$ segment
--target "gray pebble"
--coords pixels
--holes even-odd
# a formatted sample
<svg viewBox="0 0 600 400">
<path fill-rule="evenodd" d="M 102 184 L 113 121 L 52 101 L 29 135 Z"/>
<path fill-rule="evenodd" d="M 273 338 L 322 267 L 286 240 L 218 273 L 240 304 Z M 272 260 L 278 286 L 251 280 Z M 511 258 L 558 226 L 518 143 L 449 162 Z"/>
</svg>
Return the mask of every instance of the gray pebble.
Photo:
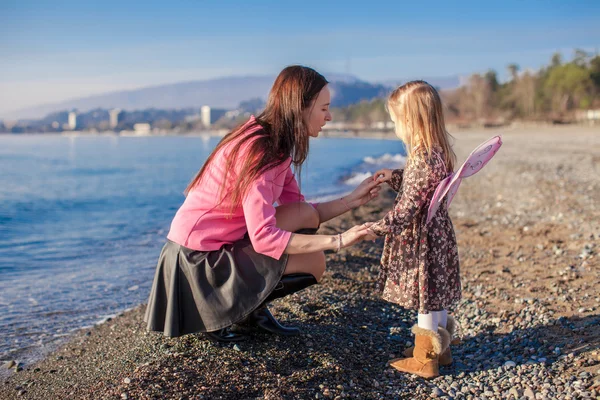
<svg viewBox="0 0 600 400">
<path fill-rule="evenodd" d="M 536 399 L 535 393 L 531 387 L 527 386 L 523 394 L 524 396 L 525 397 L 529 399 Z"/>
</svg>

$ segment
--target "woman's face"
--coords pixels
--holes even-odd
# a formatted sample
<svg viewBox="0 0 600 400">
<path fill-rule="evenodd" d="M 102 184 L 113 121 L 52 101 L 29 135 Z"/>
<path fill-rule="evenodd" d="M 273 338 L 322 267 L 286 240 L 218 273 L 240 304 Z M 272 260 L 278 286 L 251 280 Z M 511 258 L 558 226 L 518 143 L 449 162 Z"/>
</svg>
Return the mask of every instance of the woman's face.
<svg viewBox="0 0 600 400">
<path fill-rule="evenodd" d="M 328 85 L 325 85 L 311 105 L 304 111 L 304 120 L 309 130 L 309 136 L 317 138 L 323 126 L 332 119 L 331 114 L 329 111 L 330 101 L 331 97 Z"/>
</svg>

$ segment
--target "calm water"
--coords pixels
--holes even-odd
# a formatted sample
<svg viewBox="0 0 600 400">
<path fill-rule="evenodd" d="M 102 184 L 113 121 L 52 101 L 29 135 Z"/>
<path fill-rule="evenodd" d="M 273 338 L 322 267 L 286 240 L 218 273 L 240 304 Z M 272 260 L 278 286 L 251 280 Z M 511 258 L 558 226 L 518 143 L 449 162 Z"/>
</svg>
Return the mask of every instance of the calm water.
<svg viewBox="0 0 600 400">
<path fill-rule="evenodd" d="M 182 191 L 219 139 L 206 137 L 124 137 L 110 136 L 0 135 L 0 359 L 36 360 L 50 350 L 73 330 L 98 323 L 109 316 L 146 301 L 153 276 L 156 261 L 173 216 L 183 199 Z M 350 190 L 365 176 L 384 166 L 394 166 L 403 161 L 404 148 L 399 141 L 344 139 L 319 139 L 311 141 L 310 156 L 302 171 L 302 190 L 309 199 L 327 198 Z"/>
</svg>

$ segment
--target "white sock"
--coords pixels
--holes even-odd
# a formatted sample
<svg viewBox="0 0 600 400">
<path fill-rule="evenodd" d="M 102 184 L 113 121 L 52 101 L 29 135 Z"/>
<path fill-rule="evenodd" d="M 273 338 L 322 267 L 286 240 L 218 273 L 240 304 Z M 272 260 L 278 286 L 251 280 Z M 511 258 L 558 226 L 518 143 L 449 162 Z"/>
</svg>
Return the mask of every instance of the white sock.
<svg viewBox="0 0 600 400">
<path fill-rule="evenodd" d="M 447 310 L 442 310 L 440 311 L 436 311 L 432 312 L 433 314 L 437 316 L 437 318 L 439 326 L 440 326 L 445 329 L 447 327 L 447 323 L 448 315 Z"/>
<path fill-rule="evenodd" d="M 438 320 L 437 315 L 433 312 L 429 312 L 431 313 L 423 314 L 419 313 L 418 316 L 418 327 L 436 332 L 437 332 L 438 324 Z"/>
</svg>

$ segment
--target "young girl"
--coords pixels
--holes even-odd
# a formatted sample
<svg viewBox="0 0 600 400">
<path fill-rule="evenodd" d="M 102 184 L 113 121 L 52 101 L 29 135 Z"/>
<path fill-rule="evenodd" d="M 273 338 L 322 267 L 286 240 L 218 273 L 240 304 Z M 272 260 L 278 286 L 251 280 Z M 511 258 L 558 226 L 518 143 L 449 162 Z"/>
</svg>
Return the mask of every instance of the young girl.
<svg viewBox="0 0 600 400">
<path fill-rule="evenodd" d="M 441 99 L 436 90 L 425 81 L 411 81 L 397 88 L 388 98 L 388 107 L 397 135 L 407 146 L 408 159 L 404 170 L 382 169 L 374 177 L 380 182 L 388 182 L 398 193 L 393 209 L 381 220 L 372 225 L 370 229 L 376 236 L 386 236 L 384 246 L 378 283 L 384 299 L 418 311 L 418 324 L 411 329 L 415 337 L 415 346 L 404 352 L 407 358 L 393 360 L 390 365 L 399 371 L 411 373 L 428 378 L 439 376 L 439 364 L 446 365 L 452 362 L 449 346 L 454 328 L 454 321 L 445 311 L 461 298 L 458 252 L 455 235 L 445 201 L 428 224 L 427 221 L 428 206 L 439 183 L 453 171 L 455 156 L 450 144 L 450 136 L 445 128 Z"/>
</svg>

